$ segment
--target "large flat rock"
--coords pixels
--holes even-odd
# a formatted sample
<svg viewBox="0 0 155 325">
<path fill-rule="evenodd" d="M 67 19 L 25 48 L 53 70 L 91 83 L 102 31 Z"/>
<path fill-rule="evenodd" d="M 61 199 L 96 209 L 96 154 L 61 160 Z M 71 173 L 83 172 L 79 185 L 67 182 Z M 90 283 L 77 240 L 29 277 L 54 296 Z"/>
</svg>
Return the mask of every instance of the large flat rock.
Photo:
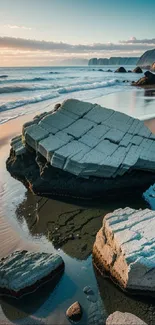
<svg viewBox="0 0 155 325">
<path fill-rule="evenodd" d="M 155 171 L 155 137 L 145 125 L 140 121 L 125 114 L 108 109 L 95 104 L 80 101 L 73 99 L 64 101 L 59 109 L 53 112 L 44 114 L 27 124 L 23 128 L 23 133 L 22 142 L 33 148 L 37 152 L 44 156 L 50 164 L 54 167 L 66 170 L 72 174 L 82 177 L 87 177 L 92 176 L 109 178 L 123 175 L 133 169 L 139 170 Z M 19 139 L 13 146 L 17 155 L 22 154 L 24 149 Z"/>
<path fill-rule="evenodd" d="M 121 287 L 132 292 L 137 292 L 143 294 L 155 294 L 155 240 L 154 236 L 155 230 L 155 212 L 148 209 L 142 210 L 136 210 L 129 208 L 119 209 L 106 215 L 103 220 L 103 225 L 97 235 L 93 250 L 94 262 L 98 269 L 102 272 L 106 271 L 110 273 L 114 280 L 118 282 Z"/>
<path fill-rule="evenodd" d="M 4 294 L 11 295 L 18 298 L 24 294 L 31 292 L 37 289 L 43 282 L 48 280 L 62 271 L 64 267 L 64 263 L 62 259 L 59 255 L 49 254 L 45 253 L 21 251 L 17 251 L 6 257 L 0 260 L 0 294 Z"/>
</svg>

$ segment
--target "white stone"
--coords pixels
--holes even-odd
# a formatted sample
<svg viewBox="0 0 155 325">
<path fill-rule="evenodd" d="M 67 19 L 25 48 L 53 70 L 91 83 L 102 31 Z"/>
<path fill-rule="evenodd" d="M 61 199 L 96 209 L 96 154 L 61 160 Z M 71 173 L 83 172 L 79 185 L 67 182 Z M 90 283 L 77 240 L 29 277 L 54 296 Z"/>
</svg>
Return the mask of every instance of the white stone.
<svg viewBox="0 0 155 325">
<path fill-rule="evenodd" d="M 138 317 L 132 314 L 127 312 L 123 312 L 123 313 L 119 311 L 116 311 L 108 317 L 106 321 L 106 325 L 148 325 Z"/>
<path fill-rule="evenodd" d="M 123 288 L 133 290 L 137 290 L 142 293 L 146 291 L 150 292 L 155 292 L 155 240 L 154 236 L 155 230 L 155 211 L 147 209 L 143 210 L 142 209 L 138 210 L 127 208 L 123 209 L 119 209 L 106 215 L 103 220 L 103 226 L 97 235 L 93 251 L 95 257 L 100 259 L 99 265 L 105 267 L 107 271 L 110 271 L 111 275 L 116 279 Z M 107 250 L 109 255 L 104 254 Z"/>
<path fill-rule="evenodd" d="M 36 252 L 16 251 L 7 257 L 0 260 L 0 289 L 6 289 L 13 292 L 17 293 L 24 289 L 37 285 L 37 281 L 41 280 L 52 273 L 52 272 L 58 270 L 56 269 L 62 265 L 63 270 L 63 262 L 62 258 L 58 255 L 44 253 Z"/>
</svg>

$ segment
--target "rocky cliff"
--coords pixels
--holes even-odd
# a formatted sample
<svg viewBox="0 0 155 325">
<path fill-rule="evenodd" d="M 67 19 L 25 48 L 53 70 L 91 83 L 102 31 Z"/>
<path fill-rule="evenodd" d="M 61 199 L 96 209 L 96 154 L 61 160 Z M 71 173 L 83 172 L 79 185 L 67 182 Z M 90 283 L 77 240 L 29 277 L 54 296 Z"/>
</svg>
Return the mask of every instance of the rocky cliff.
<svg viewBox="0 0 155 325">
<path fill-rule="evenodd" d="M 138 60 L 140 59 L 137 57 L 110 57 L 112 58 L 107 59 L 109 58 L 102 58 L 96 59 L 98 58 L 93 58 L 89 60 L 88 65 L 136 65 Z"/>
<path fill-rule="evenodd" d="M 142 66 L 151 66 L 155 61 L 155 49 L 153 49 L 148 51 L 147 51 L 142 55 L 138 61 L 137 65 Z"/>
</svg>

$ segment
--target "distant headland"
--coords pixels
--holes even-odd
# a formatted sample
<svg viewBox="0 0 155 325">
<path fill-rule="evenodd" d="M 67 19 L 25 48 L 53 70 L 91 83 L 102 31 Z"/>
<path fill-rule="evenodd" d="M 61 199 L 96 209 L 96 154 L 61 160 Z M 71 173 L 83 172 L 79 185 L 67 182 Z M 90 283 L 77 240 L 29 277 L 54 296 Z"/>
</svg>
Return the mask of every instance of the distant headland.
<svg viewBox="0 0 155 325">
<path fill-rule="evenodd" d="M 89 60 L 88 65 L 137 65 L 137 63 L 139 59 L 139 57 L 110 57 L 109 59 L 107 58 L 102 58 L 96 59 L 98 58 L 93 58 Z"/>
</svg>

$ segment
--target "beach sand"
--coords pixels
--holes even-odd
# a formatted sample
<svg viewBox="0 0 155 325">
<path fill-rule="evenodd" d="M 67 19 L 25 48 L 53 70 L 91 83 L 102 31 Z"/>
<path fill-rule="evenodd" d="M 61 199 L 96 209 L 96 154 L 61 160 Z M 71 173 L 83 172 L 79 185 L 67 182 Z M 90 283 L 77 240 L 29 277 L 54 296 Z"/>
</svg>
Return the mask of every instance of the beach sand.
<svg viewBox="0 0 155 325">
<path fill-rule="evenodd" d="M 20 182 L 12 178 L 6 170 L 5 162 L 9 154 L 11 138 L 21 133 L 23 123 L 32 119 L 35 114 L 23 116 L 0 125 L 0 209 L 0 257 L 5 256 L 16 249 L 41 250 L 48 252 L 55 252 L 58 248 L 58 253 L 63 257 L 66 266 L 65 273 L 53 293 L 50 286 L 48 285 L 41 289 L 41 295 L 34 294 L 18 302 L 11 299 L 0 299 L 0 323 L 11 324 L 18 319 L 18 324 L 70 324 L 65 315 L 65 311 L 73 301 L 79 300 L 85 310 L 84 317 L 84 325 L 95 323 L 90 317 L 90 311 L 94 309 L 96 314 L 98 313 L 102 322 L 108 314 L 114 311 L 114 305 L 109 302 L 114 293 L 117 307 L 123 312 L 124 307 L 127 312 L 133 312 L 147 322 L 151 318 L 155 323 L 155 308 L 151 302 L 146 302 L 136 301 L 132 298 L 126 297 L 110 282 L 103 280 L 97 275 L 98 285 L 95 277 L 90 254 L 96 233 L 101 226 L 103 217 L 108 212 L 119 207 L 131 206 L 137 208 L 145 206 L 144 200 L 135 201 L 132 197 L 126 202 L 119 202 L 97 206 L 82 206 L 77 202 L 70 203 L 38 197 L 27 191 Z M 87 285 L 91 285 L 97 298 L 95 303 L 88 301 L 83 293 L 83 287 Z M 145 124 L 155 133 L 155 118 L 145 121 Z M 108 96 L 96 100 L 105 105 Z M 118 102 L 118 93 L 115 97 L 114 103 Z M 104 285 L 106 292 L 102 289 Z"/>
</svg>

